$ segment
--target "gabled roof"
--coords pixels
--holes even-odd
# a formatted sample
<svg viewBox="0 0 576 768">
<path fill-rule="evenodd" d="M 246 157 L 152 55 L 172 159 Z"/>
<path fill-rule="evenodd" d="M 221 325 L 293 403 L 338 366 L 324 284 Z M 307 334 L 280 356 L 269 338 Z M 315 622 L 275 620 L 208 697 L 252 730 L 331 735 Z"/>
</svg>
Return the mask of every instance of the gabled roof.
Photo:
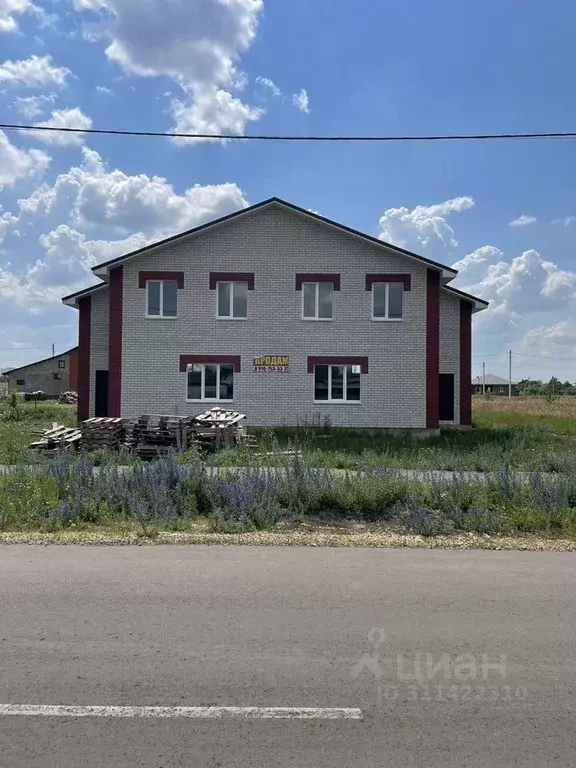
<svg viewBox="0 0 576 768">
<path fill-rule="evenodd" d="M 444 285 L 441 289 L 463 300 L 467 301 L 473 305 L 472 312 L 473 313 L 479 312 L 489 306 L 489 302 L 486 301 L 472 295 L 464 292 L 449 285 Z"/>
<path fill-rule="evenodd" d="M 76 307 L 78 299 L 88 296 L 108 286 L 104 280 L 92 286 L 78 291 L 62 298 L 62 303 L 69 306 Z"/>
<path fill-rule="evenodd" d="M 26 364 L 26 365 L 21 366 L 7 370 L 2 373 L 3 376 L 7 376 L 30 367 L 46 362 L 52 359 L 56 360 L 68 355 L 79 347 L 76 346 L 66 351 L 56 355 L 52 355 L 46 358 Z"/>
<path fill-rule="evenodd" d="M 491 374 L 486 374 L 484 378 L 486 385 L 497 386 L 509 385 L 508 379 L 495 375 Z M 483 384 L 483 376 L 477 376 L 472 378 L 472 384 L 478 386 Z"/>
<path fill-rule="evenodd" d="M 225 223 L 251 214 L 255 212 L 271 206 L 280 206 L 303 216 L 352 235 L 370 243 L 394 252 L 419 262 L 442 273 L 442 277 L 447 280 L 453 279 L 457 274 L 457 270 L 426 258 L 397 246 L 387 243 L 372 236 L 353 229 L 276 197 L 272 197 L 261 202 L 160 241 L 151 244 L 137 250 L 95 266 L 91 269 L 97 276 L 104 277 L 110 269 L 138 256 L 149 253 L 158 248 L 177 241 L 183 238 L 196 235 L 221 225 Z"/>
</svg>

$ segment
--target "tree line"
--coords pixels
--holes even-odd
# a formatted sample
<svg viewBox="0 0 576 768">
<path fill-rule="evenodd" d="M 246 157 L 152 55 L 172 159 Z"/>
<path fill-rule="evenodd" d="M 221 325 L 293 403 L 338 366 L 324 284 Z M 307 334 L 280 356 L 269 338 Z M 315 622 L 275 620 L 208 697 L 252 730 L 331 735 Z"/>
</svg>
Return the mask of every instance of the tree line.
<svg viewBox="0 0 576 768">
<path fill-rule="evenodd" d="M 523 379 L 516 383 L 513 388 L 516 393 L 520 395 L 538 395 L 549 396 L 576 395 L 576 385 L 568 381 L 563 382 L 553 375 L 548 382 L 536 379 Z"/>
</svg>

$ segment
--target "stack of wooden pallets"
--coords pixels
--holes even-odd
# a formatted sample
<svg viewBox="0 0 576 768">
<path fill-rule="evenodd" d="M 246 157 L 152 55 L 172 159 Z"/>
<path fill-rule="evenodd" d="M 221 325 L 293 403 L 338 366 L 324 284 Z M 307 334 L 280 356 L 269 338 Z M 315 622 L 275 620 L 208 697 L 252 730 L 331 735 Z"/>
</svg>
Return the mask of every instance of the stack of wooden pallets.
<svg viewBox="0 0 576 768">
<path fill-rule="evenodd" d="M 207 451 L 216 451 L 223 447 L 243 442 L 247 439 L 247 433 L 245 428 L 240 422 L 247 417 L 243 414 L 218 407 L 215 407 L 195 416 L 193 430 L 196 443 L 199 449 Z"/>
<path fill-rule="evenodd" d="M 137 454 L 143 457 L 152 456 L 174 450 L 182 451 L 187 449 L 190 444 L 190 425 L 191 419 L 187 417 L 164 415 L 142 415 L 136 421 L 133 427 L 131 436 L 128 444 L 134 449 Z"/>
<path fill-rule="evenodd" d="M 41 435 L 40 439 L 30 444 L 29 448 L 40 451 L 47 455 L 55 453 L 59 450 L 67 448 L 78 449 L 82 436 L 80 429 L 67 427 L 53 423 L 52 427 L 39 433 Z"/>
<path fill-rule="evenodd" d="M 107 450 L 118 450 L 124 439 L 124 427 L 122 418 L 102 417 L 94 417 L 82 422 L 80 426 L 82 439 L 81 446 L 84 451 Z"/>
</svg>

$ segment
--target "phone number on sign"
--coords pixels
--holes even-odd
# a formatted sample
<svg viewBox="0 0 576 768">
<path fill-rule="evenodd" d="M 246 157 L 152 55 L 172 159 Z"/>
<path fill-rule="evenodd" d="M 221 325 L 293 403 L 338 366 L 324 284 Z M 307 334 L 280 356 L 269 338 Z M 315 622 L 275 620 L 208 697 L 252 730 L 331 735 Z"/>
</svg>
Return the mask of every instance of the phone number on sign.
<svg viewBox="0 0 576 768">
<path fill-rule="evenodd" d="M 381 694 L 383 698 L 393 702 L 399 698 L 414 702 L 438 702 L 442 701 L 463 702 L 472 701 L 501 702 L 524 701 L 529 693 L 525 687 L 501 686 L 481 686 L 459 685 L 444 686 L 440 685 L 428 686 L 414 686 L 400 687 L 391 685 L 381 687 Z"/>
<path fill-rule="evenodd" d="M 286 366 L 262 366 L 256 365 L 252 367 L 254 372 L 288 372 L 290 367 Z"/>
</svg>

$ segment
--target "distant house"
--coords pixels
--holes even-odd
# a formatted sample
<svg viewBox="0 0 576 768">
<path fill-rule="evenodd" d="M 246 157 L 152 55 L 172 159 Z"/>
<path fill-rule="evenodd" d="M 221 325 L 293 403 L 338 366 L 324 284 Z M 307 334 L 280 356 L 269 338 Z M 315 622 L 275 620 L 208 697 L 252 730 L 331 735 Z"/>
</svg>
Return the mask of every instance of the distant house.
<svg viewBox="0 0 576 768">
<path fill-rule="evenodd" d="M 63 353 L 7 371 L 2 374 L 8 383 L 8 389 L 23 392 L 43 391 L 47 397 L 56 398 L 62 393 L 69 390 L 77 391 L 78 385 L 78 346 Z"/>
<path fill-rule="evenodd" d="M 485 382 L 485 394 L 508 395 L 509 391 L 509 383 L 507 379 L 491 374 L 485 374 L 484 380 L 482 376 L 478 376 L 472 379 L 472 386 L 473 394 L 483 394 L 483 386 Z M 512 394 L 516 396 L 517 392 L 516 383 L 512 381 Z"/>
</svg>

